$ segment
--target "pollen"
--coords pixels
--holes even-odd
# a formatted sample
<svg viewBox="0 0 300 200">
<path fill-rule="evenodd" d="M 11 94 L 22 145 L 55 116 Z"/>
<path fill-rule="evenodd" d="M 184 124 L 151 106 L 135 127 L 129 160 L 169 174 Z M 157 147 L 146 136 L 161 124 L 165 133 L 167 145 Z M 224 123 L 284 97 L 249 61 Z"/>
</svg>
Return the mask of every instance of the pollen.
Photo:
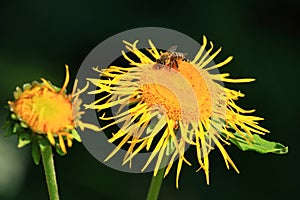
<svg viewBox="0 0 300 200">
<path fill-rule="evenodd" d="M 209 90 L 204 78 L 191 63 L 184 61 L 178 61 L 178 69 L 162 68 L 158 70 L 154 68 L 151 65 L 143 68 L 140 82 L 142 94 L 142 100 L 146 103 L 148 107 L 159 107 L 161 111 L 167 115 L 169 119 L 176 121 L 183 121 L 200 120 L 196 118 L 205 119 L 211 115 L 211 104 Z M 190 105 L 193 101 L 192 97 L 194 97 L 197 102 L 198 106 Z M 195 96 L 191 96 L 191 92 L 195 93 Z M 200 108 L 199 113 L 196 111 Z"/>
</svg>

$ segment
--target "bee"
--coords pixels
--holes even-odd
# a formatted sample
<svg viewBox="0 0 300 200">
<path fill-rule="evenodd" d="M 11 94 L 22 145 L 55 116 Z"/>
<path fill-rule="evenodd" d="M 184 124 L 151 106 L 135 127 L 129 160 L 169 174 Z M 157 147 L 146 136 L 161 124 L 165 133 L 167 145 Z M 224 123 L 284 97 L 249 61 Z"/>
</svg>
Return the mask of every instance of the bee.
<svg viewBox="0 0 300 200">
<path fill-rule="evenodd" d="M 171 47 L 168 50 L 162 54 L 159 59 L 156 60 L 156 64 L 153 67 L 156 69 L 160 69 L 164 67 L 171 69 L 171 68 L 178 69 L 178 60 L 184 60 L 186 55 L 187 55 L 186 53 L 176 52 L 177 47 L 176 45 Z"/>
</svg>

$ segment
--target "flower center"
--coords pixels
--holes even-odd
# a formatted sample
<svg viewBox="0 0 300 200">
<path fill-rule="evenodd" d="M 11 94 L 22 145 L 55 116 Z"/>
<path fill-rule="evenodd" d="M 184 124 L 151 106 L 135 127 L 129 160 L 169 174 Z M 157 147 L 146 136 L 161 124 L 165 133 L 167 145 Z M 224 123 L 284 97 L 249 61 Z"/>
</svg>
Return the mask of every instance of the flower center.
<svg viewBox="0 0 300 200">
<path fill-rule="evenodd" d="M 74 128 L 72 110 L 72 105 L 70 101 L 67 96 L 50 90 L 46 87 L 36 87 L 32 89 L 24 91 L 18 100 L 14 103 L 13 108 L 16 114 L 27 124 L 31 127 L 33 131 L 40 133 L 57 133 L 65 129 L 70 129 Z"/>
<path fill-rule="evenodd" d="M 140 81 L 142 93 L 142 98 L 149 107 L 157 106 L 165 112 L 169 118 L 175 121 L 192 121 L 202 119 L 206 119 L 210 117 L 212 109 L 211 99 L 207 85 L 203 76 L 200 71 L 196 69 L 193 64 L 183 61 L 178 61 L 179 69 L 170 69 L 166 67 L 159 69 L 154 69 L 153 65 L 145 66 L 143 71 L 141 81 Z"/>
</svg>

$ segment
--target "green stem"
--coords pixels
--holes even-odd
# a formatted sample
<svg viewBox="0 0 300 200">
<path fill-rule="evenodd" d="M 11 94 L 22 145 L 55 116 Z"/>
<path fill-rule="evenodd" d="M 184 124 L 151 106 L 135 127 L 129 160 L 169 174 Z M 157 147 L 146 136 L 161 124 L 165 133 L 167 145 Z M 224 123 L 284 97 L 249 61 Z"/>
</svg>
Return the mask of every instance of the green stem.
<svg viewBox="0 0 300 200">
<path fill-rule="evenodd" d="M 157 175 L 152 177 L 151 183 L 150 186 L 147 197 L 147 200 L 157 200 L 158 198 L 158 197 L 162 182 L 164 173 L 165 171 L 165 167 L 164 167 L 160 169 L 159 168 Z"/>
<path fill-rule="evenodd" d="M 55 172 L 54 163 L 52 153 L 52 149 L 51 145 L 47 145 L 43 146 L 42 145 L 40 146 L 41 150 L 41 154 L 44 167 L 45 174 L 50 200 L 59 200 L 58 189 Z"/>
</svg>

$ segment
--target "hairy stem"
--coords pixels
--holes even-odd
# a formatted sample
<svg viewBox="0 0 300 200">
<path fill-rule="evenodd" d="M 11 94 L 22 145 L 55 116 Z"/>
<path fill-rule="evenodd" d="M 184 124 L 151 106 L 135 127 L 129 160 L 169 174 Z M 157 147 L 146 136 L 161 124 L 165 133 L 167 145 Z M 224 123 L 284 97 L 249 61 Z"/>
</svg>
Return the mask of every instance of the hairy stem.
<svg viewBox="0 0 300 200">
<path fill-rule="evenodd" d="M 59 200 L 58 188 L 56 178 L 54 164 L 51 145 L 47 145 L 43 146 L 40 146 L 41 150 L 41 154 L 44 167 L 45 174 L 50 200 Z"/>
</svg>

